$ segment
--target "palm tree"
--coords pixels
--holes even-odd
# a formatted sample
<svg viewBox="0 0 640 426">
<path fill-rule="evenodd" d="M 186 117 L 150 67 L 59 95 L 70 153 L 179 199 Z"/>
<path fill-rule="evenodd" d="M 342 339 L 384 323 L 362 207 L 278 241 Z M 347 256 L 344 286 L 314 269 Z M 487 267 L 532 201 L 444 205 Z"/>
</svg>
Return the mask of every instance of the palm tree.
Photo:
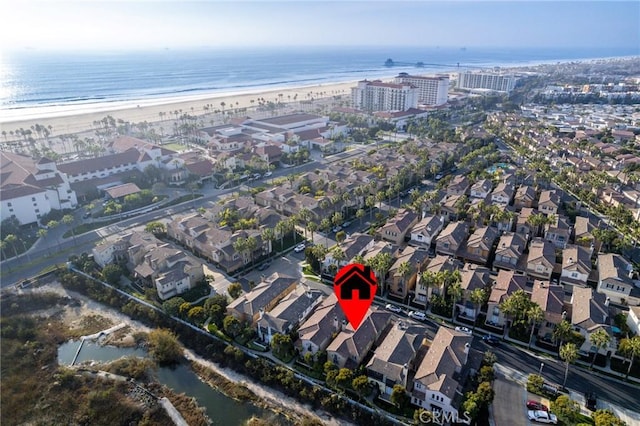
<svg viewBox="0 0 640 426">
<path fill-rule="evenodd" d="M 339 267 L 340 263 L 346 260 L 346 255 L 342 248 L 338 246 L 334 246 L 331 250 L 330 253 L 337 267 Z"/>
<path fill-rule="evenodd" d="M 599 350 L 606 348 L 609 345 L 611 338 L 609 335 L 604 329 L 600 328 L 589 336 L 589 339 L 591 343 L 596 349 L 592 358 L 590 365 L 590 370 L 594 363 Z"/>
<path fill-rule="evenodd" d="M 569 339 L 572 336 L 573 332 L 571 324 L 567 320 L 563 319 L 560 323 L 557 324 L 553 332 L 553 339 L 559 342 L 559 347 L 561 347 L 565 341 Z"/>
<path fill-rule="evenodd" d="M 73 215 L 69 214 L 65 215 L 64 215 L 61 220 L 63 224 L 67 225 L 71 225 L 74 223 L 75 219 Z M 72 234 L 74 243 L 75 245 L 75 232 L 73 227 L 72 225 L 71 230 Z"/>
<path fill-rule="evenodd" d="M 319 226 L 322 231 L 326 233 L 328 233 L 331 228 L 331 220 L 327 217 L 326 217 L 322 219 L 320 224 Z M 325 244 L 328 244 L 328 241 L 325 237 Z"/>
<path fill-rule="evenodd" d="M 276 224 L 275 229 L 275 233 L 279 236 L 280 240 L 281 247 L 281 251 L 284 249 L 283 244 L 284 237 L 286 232 L 287 232 L 287 225 L 285 220 L 281 220 Z"/>
<path fill-rule="evenodd" d="M 407 278 L 412 274 L 413 270 L 413 268 L 411 264 L 407 261 L 403 261 L 399 266 L 398 269 L 398 273 L 401 275 L 402 279 L 402 283 L 404 288 L 407 288 Z"/>
<path fill-rule="evenodd" d="M 536 326 L 543 321 L 545 317 L 545 313 L 540 306 L 536 303 L 532 303 L 532 306 L 527 310 L 526 315 L 531 326 L 531 330 L 530 335 L 528 346 L 531 347 L 531 341 L 533 338 L 534 331 Z"/>
<path fill-rule="evenodd" d="M 475 328 L 477 321 L 481 308 L 486 302 L 488 298 L 488 292 L 481 288 L 477 288 L 472 291 L 470 295 L 470 299 L 476 308 L 473 326 L 472 331 L 475 331 Z"/>
<path fill-rule="evenodd" d="M 261 237 L 263 241 L 268 241 L 270 244 L 270 246 L 272 245 L 273 241 L 275 241 L 275 231 L 271 228 L 263 228 L 261 232 Z M 273 250 L 271 246 L 270 248 L 269 253 L 270 255 L 273 251 Z"/>
<path fill-rule="evenodd" d="M 381 284 L 380 286 L 381 295 L 384 295 L 385 285 L 385 281 L 386 275 L 393 263 L 393 259 L 389 253 L 379 253 L 370 260 L 370 266 L 376 271 L 379 280 Z"/>
<path fill-rule="evenodd" d="M 311 235 L 311 241 L 313 244 L 314 238 L 314 234 L 318 229 L 318 225 L 317 223 L 313 221 L 309 221 L 308 223 L 307 221 L 307 228 Z"/>
<path fill-rule="evenodd" d="M 560 357 L 565 363 L 566 369 L 565 367 L 565 372 L 563 384 L 563 388 L 565 388 L 568 375 L 569 365 L 575 362 L 578 357 L 578 351 L 576 345 L 572 343 L 567 343 L 560 348 Z"/>
<path fill-rule="evenodd" d="M 633 336 L 635 337 L 622 339 L 619 346 L 619 352 L 624 355 L 630 357 L 628 369 L 625 376 L 625 379 L 628 379 L 634 360 L 636 356 L 640 356 L 640 336 Z"/>
<path fill-rule="evenodd" d="M 252 268 L 254 265 L 254 253 L 258 246 L 258 244 L 257 240 L 254 236 L 250 236 L 245 239 L 246 249 L 248 251 L 252 265 Z"/>
<path fill-rule="evenodd" d="M 240 237 L 235 240 L 232 244 L 234 250 L 239 253 L 243 255 L 244 258 L 245 256 L 248 246 L 247 244 L 247 240 L 244 238 Z M 244 265 L 244 260 L 243 263 Z"/>
<path fill-rule="evenodd" d="M 447 294 L 448 294 L 452 302 L 452 317 L 451 315 L 452 320 L 455 319 L 455 310 L 456 304 L 460 299 L 463 293 L 463 289 L 462 289 L 459 281 L 455 281 L 449 285 L 447 290 Z"/>
</svg>

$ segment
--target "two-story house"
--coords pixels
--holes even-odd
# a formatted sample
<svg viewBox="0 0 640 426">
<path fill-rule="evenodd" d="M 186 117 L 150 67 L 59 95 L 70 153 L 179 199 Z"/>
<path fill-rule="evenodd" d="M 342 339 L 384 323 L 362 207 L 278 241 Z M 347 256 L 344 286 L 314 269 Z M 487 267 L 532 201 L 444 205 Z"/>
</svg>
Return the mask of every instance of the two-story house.
<svg viewBox="0 0 640 426">
<path fill-rule="evenodd" d="M 276 272 L 259 282 L 255 288 L 237 298 L 227 306 L 227 313 L 235 317 L 240 321 L 255 325 L 259 319 L 261 314 L 268 312 L 276 306 L 278 302 L 295 289 L 298 283 L 297 279 L 293 277 Z"/>
<path fill-rule="evenodd" d="M 524 273 L 526 269 L 526 257 L 524 252 L 527 247 L 527 242 L 524 236 L 520 234 L 512 232 L 506 232 L 499 238 L 493 263 L 493 268 L 495 271 L 504 270 L 511 270 L 520 273 Z"/>
<path fill-rule="evenodd" d="M 470 185 L 469 181 L 467 177 L 463 175 L 456 175 L 451 181 L 445 190 L 446 194 L 451 195 L 465 195 L 469 191 Z"/>
<path fill-rule="evenodd" d="M 586 339 L 578 351 L 583 355 L 587 355 L 595 350 L 590 341 L 590 335 L 600 329 L 604 329 L 611 337 L 611 335 L 608 301 L 604 294 L 595 292 L 589 287 L 575 287 L 571 299 L 571 323 L 575 331 L 580 333 Z M 611 339 L 609 346 L 599 350 L 599 353 L 606 355 L 615 350 L 615 339 Z"/>
<path fill-rule="evenodd" d="M 547 223 L 545 226 L 545 239 L 553 243 L 557 248 L 565 248 L 570 238 L 572 232 L 572 228 L 567 217 L 560 215 L 555 215 L 552 223 Z"/>
<path fill-rule="evenodd" d="M 514 189 L 512 185 L 504 183 L 499 183 L 496 187 L 491 194 L 491 203 L 501 206 L 507 206 L 511 201 L 514 195 Z"/>
<path fill-rule="evenodd" d="M 531 296 L 531 301 L 539 305 L 545 313 L 544 321 L 537 326 L 537 336 L 545 342 L 551 342 L 554 330 L 557 324 L 563 320 L 566 314 L 564 306 L 564 288 L 560 285 L 552 285 L 547 281 L 542 281 L 536 280 L 534 283 Z"/>
<path fill-rule="evenodd" d="M 420 271 L 424 270 L 429 260 L 428 253 L 423 250 L 418 250 L 414 247 L 408 245 L 398 256 L 396 260 L 389 270 L 389 276 L 391 280 L 389 287 L 389 295 L 404 300 L 415 287 L 417 276 Z"/>
<path fill-rule="evenodd" d="M 378 387 L 381 398 L 389 401 L 394 386 L 398 384 L 408 390 L 410 373 L 415 370 L 414 362 L 419 351 L 423 346 L 426 334 L 426 327 L 410 324 L 400 321 L 393 326 L 376 349 L 366 367 L 366 373 L 370 380 Z"/>
<path fill-rule="evenodd" d="M 479 227 L 469 237 L 459 252 L 460 256 L 467 261 L 477 263 L 482 265 L 486 265 L 493 250 L 493 246 L 500 233 L 493 227 Z"/>
<path fill-rule="evenodd" d="M 541 192 L 540 197 L 538 203 L 538 211 L 548 216 L 557 214 L 561 204 L 561 201 L 559 196 L 555 190 L 546 190 Z"/>
<path fill-rule="evenodd" d="M 362 322 L 355 331 L 350 324 L 343 328 L 331 342 L 327 348 L 327 359 L 340 368 L 349 368 L 354 369 L 358 367 L 373 345 L 376 344 L 383 333 L 390 325 L 392 317 L 391 313 L 373 308 L 370 308 Z"/>
<path fill-rule="evenodd" d="M 587 286 L 587 281 L 592 270 L 591 263 L 590 253 L 589 249 L 581 246 L 573 245 L 569 245 L 562 251 L 562 270 L 560 278 L 560 283 L 569 286 Z"/>
<path fill-rule="evenodd" d="M 488 325 L 496 327 L 503 327 L 506 323 L 506 319 L 500 308 L 500 304 L 509 296 L 518 290 L 525 291 L 526 287 L 527 277 L 523 275 L 517 275 L 512 271 L 508 271 L 500 270 L 495 280 L 495 284 L 492 288 L 488 302 L 486 321 Z"/>
<path fill-rule="evenodd" d="M 466 222 L 457 222 L 449 223 L 436 239 L 436 253 L 441 254 L 455 256 L 466 240 L 468 236 L 468 226 Z"/>
<path fill-rule="evenodd" d="M 394 244 L 399 245 L 404 243 L 405 237 L 412 227 L 417 223 L 419 218 L 418 215 L 407 209 L 399 209 L 396 215 L 392 219 L 388 220 L 386 224 L 376 232 L 376 235 L 386 241 L 388 241 Z"/>
<path fill-rule="evenodd" d="M 430 261 L 427 267 L 423 272 L 429 272 L 433 275 L 446 271 L 451 272 L 459 269 L 463 267 L 462 262 L 450 256 L 438 255 Z M 420 273 L 417 278 L 417 283 L 415 289 L 415 293 L 414 302 L 425 306 L 431 298 L 432 294 L 442 295 L 444 291 L 443 286 L 435 286 L 431 283 L 424 280 Z"/>
<path fill-rule="evenodd" d="M 492 182 L 488 179 L 481 179 L 471 186 L 470 193 L 470 197 L 473 198 L 486 199 L 491 192 L 493 188 Z"/>
<path fill-rule="evenodd" d="M 474 320 L 482 307 L 479 307 L 472 302 L 471 297 L 472 292 L 477 289 L 486 289 L 490 287 L 491 283 L 491 272 L 488 268 L 474 264 L 466 263 L 463 269 L 460 270 L 461 280 L 460 285 L 463 291 L 462 297 L 457 304 L 457 310 L 459 311 L 459 315 L 464 318 Z"/>
<path fill-rule="evenodd" d="M 606 254 L 599 254 L 597 262 L 598 278 L 597 292 L 603 294 L 615 303 L 634 305 L 639 305 L 640 290 L 631 278 L 633 274 L 633 266 L 627 259 L 617 254 L 610 253 Z"/>
<path fill-rule="evenodd" d="M 444 221 L 439 216 L 427 216 L 414 225 L 410 232 L 410 239 L 409 244 L 418 247 L 428 249 L 434 240 L 444 227 Z"/>
<path fill-rule="evenodd" d="M 534 188 L 526 185 L 523 185 L 518 188 L 514 197 L 514 206 L 518 212 L 523 208 L 532 208 L 535 202 L 536 198 L 536 192 Z"/>
<path fill-rule="evenodd" d="M 339 305 L 336 295 L 332 292 L 318 305 L 309 318 L 302 323 L 298 330 L 298 340 L 294 343 L 302 355 L 309 353 L 316 354 L 320 351 L 324 351 L 328 346 L 334 334 L 340 332 L 347 324 L 346 318 L 341 307 Z"/>
<path fill-rule="evenodd" d="M 269 312 L 260 312 L 259 318 L 257 322 L 257 334 L 260 339 L 269 345 L 274 334 L 288 334 L 310 315 L 313 310 L 323 299 L 324 293 L 301 284 L 296 287 L 297 288 L 286 296 Z"/>
<path fill-rule="evenodd" d="M 470 348 L 473 337 L 446 327 L 440 327 L 434 338 L 428 351 L 419 365 L 416 372 L 410 394 L 412 404 L 429 411 L 441 413 L 448 416 L 454 416 L 459 411 L 453 404 L 454 399 L 461 390 L 461 385 L 458 381 L 468 360 Z"/>
<path fill-rule="evenodd" d="M 590 252 L 598 252 L 600 248 L 600 243 L 594 238 L 593 232 L 597 227 L 588 217 L 576 216 L 573 228 L 573 240 L 575 244 L 590 248 Z"/>
<path fill-rule="evenodd" d="M 342 250 L 345 256 L 343 260 L 338 261 L 333 258 L 331 252 L 327 253 L 323 262 L 323 270 L 328 270 L 330 265 L 335 264 L 338 269 L 347 264 L 350 263 L 353 258 L 358 255 L 362 255 L 372 249 L 375 243 L 374 237 L 366 234 L 358 233 L 353 233 L 342 242 Z"/>
<path fill-rule="evenodd" d="M 555 250 L 554 245 L 540 238 L 536 238 L 531 241 L 529 248 L 529 253 L 527 257 L 527 267 L 526 269 L 527 275 L 533 279 L 550 280 L 552 274 L 555 266 Z"/>
<path fill-rule="evenodd" d="M 536 213 L 534 208 L 522 208 L 516 220 L 515 232 L 523 236 L 528 241 L 532 238 L 536 236 L 537 228 L 529 223 L 529 218 Z"/>
</svg>

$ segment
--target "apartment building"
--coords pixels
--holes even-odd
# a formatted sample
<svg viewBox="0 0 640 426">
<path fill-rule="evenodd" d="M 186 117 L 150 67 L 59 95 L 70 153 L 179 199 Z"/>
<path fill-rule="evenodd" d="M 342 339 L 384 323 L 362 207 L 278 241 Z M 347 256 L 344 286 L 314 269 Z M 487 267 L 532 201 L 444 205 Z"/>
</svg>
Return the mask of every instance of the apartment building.
<svg viewBox="0 0 640 426">
<path fill-rule="evenodd" d="M 463 72 L 458 74 L 457 87 L 463 89 L 483 89 L 504 92 L 509 92 L 513 90 L 517 80 L 515 76 L 511 75 L 503 75 L 494 73 L 472 72 Z"/>
<path fill-rule="evenodd" d="M 358 82 L 356 87 L 352 88 L 352 101 L 353 107 L 357 109 L 371 112 L 380 111 L 405 111 L 411 108 L 416 108 L 418 104 L 419 90 L 418 88 L 408 83 L 397 84 L 393 83 L 384 83 L 380 80 L 370 81 L 365 80 Z"/>
<path fill-rule="evenodd" d="M 395 84 L 410 84 L 418 88 L 418 103 L 422 105 L 435 106 L 440 106 L 446 104 L 448 98 L 449 78 L 447 75 L 426 76 L 418 76 L 410 75 L 407 73 L 400 73 L 395 79 Z"/>
</svg>

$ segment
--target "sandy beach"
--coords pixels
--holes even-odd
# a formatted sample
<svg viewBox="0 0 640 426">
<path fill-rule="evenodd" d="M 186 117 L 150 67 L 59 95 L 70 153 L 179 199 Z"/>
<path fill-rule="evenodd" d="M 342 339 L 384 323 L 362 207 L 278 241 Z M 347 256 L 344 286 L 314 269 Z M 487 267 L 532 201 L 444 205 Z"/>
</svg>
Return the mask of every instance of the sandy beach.
<svg viewBox="0 0 640 426">
<path fill-rule="evenodd" d="M 146 121 L 151 123 L 161 121 L 160 113 L 166 113 L 162 120 L 171 120 L 175 118 L 174 111 L 201 116 L 205 111 L 204 106 L 210 105 L 209 113 L 212 117 L 213 110 L 222 109 L 221 102 L 225 103 L 224 109 L 250 108 L 258 106 L 258 99 L 262 98 L 266 101 L 287 103 L 305 101 L 338 95 L 350 97 L 350 90 L 357 82 L 353 81 L 287 88 L 275 88 L 268 90 L 262 90 L 194 95 L 190 97 L 179 97 L 134 101 L 129 101 L 63 106 L 51 106 L 35 108 L 0 110 L 0 130 L 8 132 L 22 128 L 27 129 L 36 124 L 52 127 L 52 135 L 69 134 L 91 130 L 94 122 L 110 115 L 116 119 L 137 123 Z"/>
</svg>

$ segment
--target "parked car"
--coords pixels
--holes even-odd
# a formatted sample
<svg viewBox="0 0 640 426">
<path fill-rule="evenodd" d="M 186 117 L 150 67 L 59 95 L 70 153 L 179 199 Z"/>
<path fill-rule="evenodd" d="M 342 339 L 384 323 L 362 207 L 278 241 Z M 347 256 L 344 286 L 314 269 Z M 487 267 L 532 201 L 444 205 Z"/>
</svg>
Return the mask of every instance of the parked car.
<svg viewBox="0 0 640 426">
<path fill-rule="evenodd" d="M 268 172 L 265 172 L 263 176 L 265 177 L 269 177 L 272 176 L 272 172 L 270 171 L 266 171 Z"/>
<path fill-rule="evenodd" d="M 597 394 L 594 392 L 587 392 L 585 395 L 585 406 L 588 410 L 595 411 L 597 408 Z"/>
<path fill-rule="evenodd" d="M 492 335 L 484 335 L 482 339 L 484 342 L 492 346 L 498 346 L 500 343 L 500 339 Z"/>
<path fill-rule="evenodd" d="M 299 253 L 305 250 L 306 246 L 305 243 L 299 243 L 294 249 L 295 252 L 298 253 Z"/>
<path fill-rule="evenodd" d="M 258 266 L 257 270 L 261 271 L 265 270 L 270 267 L 271 263 L 271 261 L 267 261 Z"/>
<path fill-rule="evenodd" d="M 537 401 L 532 400 L 528 400 L 526 404 L 528 410 L 539 411 L 548 411 L 548 407 Z"/>
<path fill-rule="evenodd" d="M 348 227 L 352 224 L 351 223 L 350 221 L 345 221 L 342 225 L 342 227 L 343 229 Z"/>
<path fill-rule="evenodd" d="M 528 416 L 529 420 L 535 421 L 541 423 L 553 424 L 557 424 L 557 417 L 553 414 L 546 411 L 538 410 L 528 410 Z"/>
<path fill-rule="evenodd" d="M 336 233 L 342 230 L 341 225 L 340 227 L 339 225 L 334 227 L 333 226 L 332 230 L 335 234 Z"/>
<path fill-rule="evenodd" d="M 413 311 L 409 312 L 408 316 L 414 319 L 420 320 L 422 321 L 426 320 L 426 316 L 425 313 L 418 311 Z"/>
<path fill-rule="evenodd" d="M 260 179 L 262 176 L 258 173 L 257 173 L 253 175 L 253 179 Z"/>
<path fill-rule="evenodd" d="M 441 180 L 443 177 L 443 175 L 439 173 L 440 174 L 436 174 L 435 179 L 437 181 Z"/>
<path fill-rule="evenodd" d="M 455 329 L 457 331 L 465 333 L 471 335 L 472 333 L 472 331 L 468 328 L 466 327 L 456 326 Z"/>
<path fill-rule="evenodd" d="M 388 304 L 384 307 L 388 310 L 395 313 L 399 313 L 402 311 L 401 308 L 400 308 L 396 306 L 391 304 Z"/>
</svg>

